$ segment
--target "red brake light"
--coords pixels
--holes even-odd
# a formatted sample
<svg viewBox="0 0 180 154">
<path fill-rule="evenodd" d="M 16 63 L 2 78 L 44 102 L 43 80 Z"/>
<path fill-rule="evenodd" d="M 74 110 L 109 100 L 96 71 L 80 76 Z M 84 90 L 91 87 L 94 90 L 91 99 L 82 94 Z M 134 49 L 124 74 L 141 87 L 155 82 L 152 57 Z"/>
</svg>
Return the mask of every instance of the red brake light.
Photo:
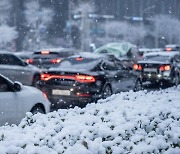
<svg viewBox="0 0 180 154">
<path fill-rule="evenodd" d="M 41 54 L 49 54 L 51 52 L 47 51 L 41 51 Z"/>
<path fill-rule="evenodd" d="M 81 57 L 76 58 L 77 61 L 80 61 L 84 59 Z"/>
<path fill-rule="evenodd" d="M 93 76 L 81 75 L 76 75 L 75 77 L 77 81 L 85 83 L 83 82 L 95 82 L 95 78 Z"/>
<path fill-rule="evenodd" d="M 58 63 L 62 62 L 61 61 L 60 57 L 59 59 L 52 59 L 51 62 L 55 64 Z"/>
<path fill-rule="evenodd" d="M 134 64 L 133 67 L 134 70 L 142 70 L 142 66 L 138 64 Z"/>
<path fill-rule="evenodd" d="M 41 74 L 41 80 L 47 81 L 53 78 L 56 79 L 57 78 L 66 79 L 70 79 L 75 80 L 82 83 L 93 82 L 95 82 L 95 78 L 93 76 L 83 75 L 70 76 L 66 75 L 57 75 L 45 74 Z"/>
<path fill-rule="evenodd" d="M 26 62 L 30 64 L 34 62 L 34 60 L 32 59 L 27 59 Z"/>
<path fill-rule="evenodd" d="M 162 71 L 168 71 L 172 68 L 171 67 L 170 65 L 162 65 L 164 66 L 160 66 L 159 70 Z"/>
<path fill-rule="evenodd" d="M 42 80 L 46 81 L 50 79 L 51 75 L 49 74 L 41 74 L 41 80 Z"/>
<path fill-rule="evenodd" d="M 172 51 L 172 48 L 166 48 L 165 50 L 169 52 Z"/>
</svg>

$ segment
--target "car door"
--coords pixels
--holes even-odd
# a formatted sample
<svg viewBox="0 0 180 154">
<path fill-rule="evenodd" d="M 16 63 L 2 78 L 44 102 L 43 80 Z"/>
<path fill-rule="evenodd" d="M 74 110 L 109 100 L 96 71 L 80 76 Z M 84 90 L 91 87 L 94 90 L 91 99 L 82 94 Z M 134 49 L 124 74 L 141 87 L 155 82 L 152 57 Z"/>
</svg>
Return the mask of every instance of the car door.
<svg viewBox="0 0 180 154">
<path fill-rule="evenodd" d="M 10 124 L 15 123 L 15 122 L 17 118 L 18 110 L 17 111 L 18 107 L 18 102 L 17 102 L 15 97 L 16 97 L 14 93 L 11 89 L 10 83 L 6 80 L 0 76 L 0 125 L 5 125 L 3 124 L 8 123 Z"/>
<path fill-rule="evenodd" d="M 103 62 L 101 66 L 105 73 L 105 75 L 108 80 L 111 84 L 113 92 L 114 93 L 115 93 L 119 92 L 121 88 L 119 83 L 119 79 L 120 77 L 118 75 L 118 71 L 116 67 L 114 62 L 113 61 L 109 61 L 107 60 Z"/>
<path fill-rule="evenodd" d="M 116 66 L 118 70 L 117 71 L 117 75 L 119 82 L 120 91 L 125 91 L 132 90 L 134 87 L 136 77 L 134 76 L 133 72 L 134 71 L 124 66 L 123 65 L 121 62 L 121 61 L 116 60 L 114 61 Z"/>
</svg>

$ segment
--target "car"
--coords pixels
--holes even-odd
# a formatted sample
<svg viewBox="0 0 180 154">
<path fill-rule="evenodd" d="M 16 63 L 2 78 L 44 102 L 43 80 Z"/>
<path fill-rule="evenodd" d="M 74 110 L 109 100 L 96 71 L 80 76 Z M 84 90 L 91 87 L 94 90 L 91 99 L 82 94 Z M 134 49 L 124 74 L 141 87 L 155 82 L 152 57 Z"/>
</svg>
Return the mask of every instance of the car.
<svg viewBox="0 0 180 154">
<path fill-rule="evenodd" d="M 121 60 L 124 64 L 127 67 L 131 69 L 132 69 L 134 63 L 135 63 L 139 60 L 141 59 L 141 55 L 136 45 L 132 44 L 128 42 L 122 42 L 118 43 L 109 43 L 96 49 L 94 52 L 97 53 L 105 54 L 108 53 L 112 54 L 121 59 Z"/>
<path fill-rule="evenodd" d="M 157 52 L 145 54 L 145 55 L 143 60 L 137 62 L 137 64 L 134 64 L 133 67 L 136 72 L 138 72 L 139 80 L 140 78 L 142 83 L 143 83 L 147 81 L 153 83 L 167 83 L 173 85 L 178 85 L 180 81 L 180 56 L 179 52 L 167 52 L 161 51 L 163 52 Z"/>
<path fill-rule="evenodd" d="M 174 51 L 179 51 L 180 53 L 180 45 L 174 44 L 169 44 L 165 46 L 165 51 L 169 52 Z"/>
<path fill-rule="evenodd" d="M 24 118 L 26 114 L 26 112 L 32 112 L 33 114 L 40 113 L 48 113 L 50 110 L 50 103 L 45 94 L 44 95 L 41 91 L 34 87 L 29 86 L 25 86 L 18 82 L 13 82 L 7 78 L 0 74 L 0 124 L 1 126 L 7 123 L 10 124 L 19 124 L 19 123 L 23 117 Z"/>
<path fill-rule="evenodd" d="M 19 52 L 18 52 L 13 53 L 27 63 L 31 63 L 32 56 L 34 52 L 30 51 L 21 51 Z"/>
<path fill-rule="evenodd" d="M 45 72 L 41 76 L 41 80 L 38 85 L 38 88 L 45 93 L 46 93 L 49 99 L 52 104 L 51 107 L 54 108 L 66 108 L 71 107 L 78 106 L 82 107 L 91 102 L 96 101 L 101 98 L 106 98 L 110 96 L 115 93 L 123 91 L 133 90 L 135 87 L 136 76 L 132 73 L 134 72 L 123 66 L 120 60 L 113 56 L 91 53 L 83 53 L 83 52 L 79 54 L 65 59 L 58 65 L 60 67 L 52 68 Z"/>
<path fill-rule="evenodd" d="M 40 68 L 41 69 L 49 69 L 49 68 L 58 66 L 59 64 L 62 60 L 64 58 L 71 56 L 75 54 L 80 51 L 75 49 L 65 48 L 60 48 L 56 49 L 55 48 L 51 49 L 44 49 L 36 51 L 29 55 L 29 59 L 26 59 L 26 62 L 30 64 L 34 65 Z M 23 54 L 21 54 L 20 57 L 21 58 L 25 59 L 25 55 Z M 27 54 L 26 56 L 28 57 Z"/>
<path fill-rule="evenodd" d="M 12 53 L 5 51 L 1 51 L 0 54 L 0 73 L 5 76 L 12 80 L 13 81 L 17 81 L 21 82 L 26 85 L 32 86 L 36 86 L 37 83 L 40 79 L 41 70 L 34 66 L 30 65 L 23 61 L 18 57 Z"/>
</svg>

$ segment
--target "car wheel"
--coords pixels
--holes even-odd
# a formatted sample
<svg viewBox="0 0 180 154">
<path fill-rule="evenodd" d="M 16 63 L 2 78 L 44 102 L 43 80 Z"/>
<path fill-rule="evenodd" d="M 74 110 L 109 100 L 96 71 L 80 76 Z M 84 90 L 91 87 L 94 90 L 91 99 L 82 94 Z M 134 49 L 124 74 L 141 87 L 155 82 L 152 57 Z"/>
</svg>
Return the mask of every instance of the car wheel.
<svg viewBox="0 0 180 154">
<path fill-rule="evenodd" d="M 112 91 L 110 85 L 106 85 L 103 90 L 103 94 L 102 92 L 103 97 L 102 98 L 104 99 L 112 95 Z"/>
<path fill-rule="evenodd" d="M 176 73 L 173 79 L 174 83 L 173 81 L 173 85 L 178 86 L 179 82 L 179 75 L 177 74 Z"/>
<path fill-rule="evenodd" d="M 143 90 L 142 81 L 141 83 L 140 79 L 137 79 L 134 86 L 134 90 L 135 92 L 138 91 Z"/>
<path fill-rule="evenodd" d="M 34 107 L 31 111 L 31 112 L 33 115 L 38 113 L 45 114 L 45 113 L 42 108 L 38 107 Z"/>
<path fill-rule="evenodd" d="M 40 76 L 39 75 L 35 75 L 33 79 L 32 86 L 37 87 L 38 83 L 40 80 Z"/>
</svg>

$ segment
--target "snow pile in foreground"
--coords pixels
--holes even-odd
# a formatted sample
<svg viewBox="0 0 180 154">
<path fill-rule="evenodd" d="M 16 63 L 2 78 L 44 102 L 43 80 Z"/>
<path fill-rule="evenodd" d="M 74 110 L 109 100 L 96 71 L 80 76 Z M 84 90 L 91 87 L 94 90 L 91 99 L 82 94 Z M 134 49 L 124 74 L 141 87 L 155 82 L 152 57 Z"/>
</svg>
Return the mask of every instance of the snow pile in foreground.
<svg viewBox="0 0 180 154">
<path fill-rule="evenodd" d="M 180 152 L 180 87 L 176 88 L 172 88 L 161 91 L 151 92 L 147 93 L 146 91 L 134 92 L 128 92 L 115 95 L 105 100 L 101 100 L 96 104 L 91 104 L 83 109 L 77 108 L 66 110 L 61 110 L 44 115 L 39 114 L 34 116 L 28 113 L 26 118 L 23 119 L 19 126 L 5 126 L 0 128 L 0 153 L 18 153 L 23 154 L 44 153 L 44 154 L 48 153 L 54 154 L 59 153 L 72 154 L 107 154 L 114 153 L 112 154 L 129 153 L 137 154 L 148 153 L 158 153 L 179 154 Z"/>
</svg>

